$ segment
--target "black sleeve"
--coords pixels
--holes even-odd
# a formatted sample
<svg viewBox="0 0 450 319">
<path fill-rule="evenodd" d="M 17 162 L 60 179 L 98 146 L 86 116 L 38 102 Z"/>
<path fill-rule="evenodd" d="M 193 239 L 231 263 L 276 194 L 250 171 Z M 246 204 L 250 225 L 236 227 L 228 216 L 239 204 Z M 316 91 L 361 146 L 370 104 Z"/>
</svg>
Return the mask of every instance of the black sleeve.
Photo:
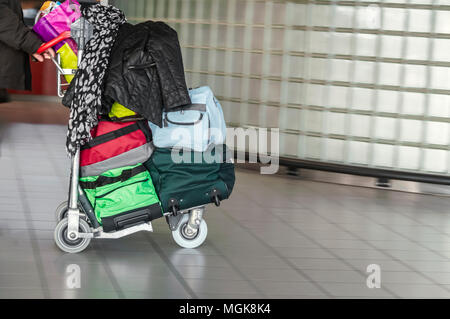
<svg viewBox="0 0 450 319">
<path fill-rule="evenodd" d="M 18 15 L 11 10 L 8 5 L 8 0 L 0 0 L 0 41 L 9 46 L 17 50 L 22 50 L 30 54 L 35 53 L 38 49 L 42 42 L 21 20 Z"/>
</svg>

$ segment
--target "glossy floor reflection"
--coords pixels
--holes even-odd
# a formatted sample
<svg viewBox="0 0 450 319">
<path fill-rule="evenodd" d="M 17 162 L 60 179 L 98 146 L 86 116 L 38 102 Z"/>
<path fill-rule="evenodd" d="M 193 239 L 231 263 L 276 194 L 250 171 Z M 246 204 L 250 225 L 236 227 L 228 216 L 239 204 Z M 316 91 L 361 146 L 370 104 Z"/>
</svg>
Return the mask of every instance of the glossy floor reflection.
<svg viewBox="0 0 450 319">
<path fill-rule="evenodd" d="M 69 171 L 68 160 L 64 150 L 65 126 L 53 125 L 13 124 L 9 126 L 0 148 L 0 298 L 305 298 L 395 298 L 450 297 L 450 225 L 449 198 L 326 184 L 279 176 L 263 176 L 251 171 L 237 170 L 237 183 L 232 197 L 219 207 L 209 207 L 205 216 L 209 226 L 209 234 L 204 246 L 195 250 L 181 249 L 174 243 L 164 220 L 154 222 L 155 233 L 140 233 L 118 240 L 94 240 L 86 251 L 77 255 L 62 254 L 53 243 L 54 208 L 66 198 Z M 368 289 L 366 267 L 371 264 L 379 265 L 381 270 L 381 288 Z M 80 288 L 72 288 L 77 282 L 72 275 L 75 268 L 80 271 Z"/>
</svg>

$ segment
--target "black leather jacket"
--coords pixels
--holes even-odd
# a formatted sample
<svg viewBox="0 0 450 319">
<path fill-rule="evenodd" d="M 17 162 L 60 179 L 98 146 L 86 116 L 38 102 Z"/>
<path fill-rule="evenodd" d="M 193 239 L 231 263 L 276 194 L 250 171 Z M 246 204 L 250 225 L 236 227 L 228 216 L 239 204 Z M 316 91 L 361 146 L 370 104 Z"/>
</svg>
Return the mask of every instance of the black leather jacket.
<svg viewBox="0 0 450 319">
<path fill-rule="evenodd" d="M 186 84 L 181 51 L 176 31 L 163 22 L 148 21 L 136 25 L 132 25 L 127 23 L 121 26 L 113 48 L 111 52 L 110 65 L 105 78 L 103 96 L 103 109 L 100 113 L 105 114 L 109 112 L 112 104 L 115 101 L 138 113 L 155 124 L 161 127 L 162 109 L 168 110 L 191 103 Z"/>
</svg>

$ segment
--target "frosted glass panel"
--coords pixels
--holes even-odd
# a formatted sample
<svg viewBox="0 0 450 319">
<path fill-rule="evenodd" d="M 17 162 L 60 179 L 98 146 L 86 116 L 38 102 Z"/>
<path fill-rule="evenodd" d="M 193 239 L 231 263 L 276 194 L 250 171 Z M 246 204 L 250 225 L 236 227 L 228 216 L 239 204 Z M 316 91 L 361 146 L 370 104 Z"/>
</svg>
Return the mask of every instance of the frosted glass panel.
<svg viewBox="0 0 450 319">
<path fill-rule="evenodd" d="M 350 73 L 351 61 L 343 60 L 332 60 L 331 74 L 327 76 L 333 81 L 350 81 Z M 324 80 L 326 77 L 325 75 Z"/>
<path fill-rule="evenodd" d="M 281 153 L 286 155 L 287 156 L 293 156 L 295 157 L 297 155 L 298 141 L 297 135 L 292 134 L 288 134 L 282 133 L 280 136 L 281 143 L 280 144 L 280 151 Z"/>
<path fill-rule="evenodd" d="M 419 143 L 421 141 L 422 137 L 422 133 L 423 125 L 422 121 L 416 120 L 403 119 L 400 124 L 401 130 L 401 137 L 400 135 L 401 140 L 411 142 L 415 142 Z"/>
<path fill-rule="evenodd" d="M 401 65 L 393 63 L 380 63 L 379 66 L 379 83 L 385 85 L 389 85 L 396 86 L 400 84 L 400 69 Z"/>
<path fill-rule="evenodd" d="M 382 28 L 388 30 L 402 30 L 404 29 L 406 14 L 405 9 L 399 8 L 384 8 L 382 9 L 383 13 L 383 23 Z"/>
<path fill-rule="evenodd" d="M 447 168 L 447 163 L 446 163 L 448 155 L 446 151 L 440 150 L 430 149 L 426 149 L 425 152 L 425 161 L 424 166 L 425 170 L 432 172 L 445 172 Z"/>
<path fill-rule="evenodd" d="M 354 75 L 353 82 L 369 83 L 373 82 L 374 78 L 375 63 L 373 62 L 359 61 L 355 61 Z"/>
<path fill-rule="evenodd" d="M 450 39 L 434 39 L 434 41 L 433 59 L 439 61 L 450 61 Z"/>
<path fill-rule="evenodd" d="M 449 118 L 450 116 L 450 96 L 441 94 L 433 94 L 429 95 L 429 115 L 438 117 Z"/>
<path fill-rule="evenodd" d="M 406 37 L 407 49 L 405 58 L 407 59 L 414 60 L 427 60 L 428 58 L 429 43 L 429 39 L 421 37 Z M 437 60 L 441 60 L 438 57 Z"/>
<path fill-rule="evenodd" d="M 280 99 L 280 82 L 278 81 L 268 81 L 268 94 L 267 94 L 269 102 L 270 101 L 279 101 Z"/>
<path fill-rule="evenodd" d="M 375 6 L 368 6 L 366 7 L 359 7 L 357 11 L 356 27 L 358 28 L 367 29 L 379 29 L 381 25 L 381 10 L 379 7 Z"/>
<path fill-rule="evenodd" d="M 328 65 L 327 59 L 318 59 L 314 58 L 316 59 L 311 59 L 309 62 L 309 74 L 312 79 L 316 79 L 323 80 L 329 75 L 327 67 Z"/>
<path fill-rule="evenodd" d="M 305 98 L 306 100 L 306 104 L 311 105 L 324 105 L 325 100 L 324 97 L 326 87 L 322 85 L 318 85 L 308 84 Z"/>
<path fill-rule="evenodd" d="M 328 92 L 329 99 L 327 105 L 327 106 L 331 107 L 342 108 L 348 108 L 349 88 L 345 87 L 333 86 L 329 86 L 328 89 L 329 94 Z"/>
<path fill-rule="evenodd" d="M 300 129 L 301 111 L 300 109 L 287 108 L 286 112 L 287 112 L 286 116 L 286 120 L 285 125 L 286 125 L 286 129 L 296 130 L 300 130 Z"/>
<path fill-rule="evenodd" d="M 305 62 L 303 57 L 294 56 L 290 56 L 289 59 L 289 76 L 294 77 L 302 77 L 304 74 L 304 62 Z"/>
<path fill-rule="evenodd" d="M 396 119 L 384 117 L 376 117 L 375 120 L 375 137 L 381 139 L 386 139 L 393 140 L 395 137 L 395 135 Z"/>
<path fill-rule="evenodd" d="M 378 93 L 377 110 L 380 112 L 396 113 L 397 112 L 397 108 L 399 96 L 399 93 L 396 91 L 383 90 L 379 90 Z"/>
<path fill-rule="evenodd" d="M 332 48 L 331 53 L 336 54 L 342 54 L 344 55 L 351 54 L 351 48 L 352 34 L 346 33 L 334 33 L 332 39 Z"/>
<path fill-rule="evenodd" d="M 374 147 L 374 152 L 373 163 L 375 166 L 388 167 L 390 167 L 389 168 L 393 166 L 394 146 L 390 145 L 382 144 L 375 144 Z"/>
<path fill-rule="evenodd" d="M 426 85 L 426 67 L 424 66 L 412 65 L 409 65 L 405 66 L 405 74 L 404 85 L 407 87 L 425 87 Z"/>
<path fill-rule="evenodd" d="M 445 33 L 450 34 L 450 11 L 438 11 L 440 10 L 436 11 L 436 32 L 441 33 Z"/>
<path fill-rule="evenodd" d="M 335 22 L 334 26 L 336 27 L 351 28 L 352 26 L 352 20 L 355 10 L 355 8 L 347 6 L 338 6 L 336 7 L 335 16 Z"/>
<path fill-rule="evenodd" d="M 364 165 L 369 163 L 368 158 L 369 143 L 353 141 L 350 142 L 349 153 L 349 159 L 350 163 L 360 164 Z"/>
<path fill-rule="evenodd" d="M 372 106 L 373 90 L 369 89 L 357 88 L 353 88 L 352 91 L 353 95 L 353 99 L 352 104 L 354 109 L 365 110 L 371 110 Z"/>
<path fill-rule="evenodd" d="M 431 87 L 437 89 L 442 89 L 446 90 L 450 89 L 450 67 L 431 67 Z"/>
<path fill-rule="evenodd" d="M 449 143 L 449 129 L 450 123 L 431 122 L 431 121 L 427 123 L 427 135 L 426 142 L 432 144 L 437 144 L 448 145 Z"/>
<path fill-rule="evenodd" d="M 306 5 L 302 4 L 296 4 L 298 3 L 294 4 L 288 4 L 289 6 L 289 12 L 292 14 L 288 15 L 287 21 L 289 25 L 305 25 L 306 23 L 307 15 L 308 11 Z M 261 10 L 258 11 L 261 12 Z"/>
<path fill-rule="evenodd" d="M 307 121 L 306 130 L 310 132 L 321 132 L 322 130 L 322 112 L 314 111 L 308 111 L 306 114 Z"/>
<path fill-rule="evenodd" d="M 402 37 L 398 36 L 381 36 L 381 55 L 382 57 L 395 58 L 400 58 L 402 54 Z"/>
<path fill-rule="evenodd" d="M 331 6 L 323 5 L 312 5 L 311 8 L 311 25 L 316 26 L 331 26 Z"/>
<path fill-rule="evenodd" d="M 362 115 L 351 115 L 351 133 L 353 136 L 362 137 L 369 137 L 370 135 L 370 123 L 371 119 L 370 116 Z"/>
<path fill-rule="evenodd" d="M 309 46 L 311 52 L 322 53 L 328 53 L 329 51 L 329 47 L 332 37 L 331 39 L 331 34 L 326 32 L 312 32 L 311 34 Z"/>
<path fill-rule="evenodd" d="M 268 106 L 267 105 L 265 109 L 266 115 L 266 126 L 270 128 L 277 128 L 279 125 L 279 111 L 278 107 Z M 239 114 L 239 112 L 235 112 L 235 113 Z"/>
<path fill-rule="evenodd" d="M 304 49 L 305 32 L 300 30 L 287 30 L 287 38 L 291 40 L 289 41 L 288 42 L 288 49 L 291 51 L 303 51 Z"/>
<path fill-rule="evenodd" d="M 288 103 L 297 104 L 303 103 L 304 101 L 302 93 L 302 89 L 304 85 L 299 83 L 290 83 L 289 82 L 287 91 L 288 91 L 287 97 L 287 101 Z"/>
<path fill-rule="evenodd" d="M 420 164 L 420 148 L 402 146 L 400 147 L 399 148 L 399 162 L 398 164 L 400 168 L 414 170 L 418 169 Z"/>
<path fill-rule="evenodd" d="M 344 141 L 342 140 L 332 139 L 328 139 L 327 142 L 327 159 L 331 161 L 333 161 L 342 162 L 344 156 L 342 151 L 344 148 Z"/>
<path fill-rule="evenodd" d="M 335 113 L 329 112 L 327 115 L 327 123 L 328 133 L 331 134 L 345 135 L 345 121 L 346 115 L 343 113 Z"/>
<path fill-rule="evenodd" d="M 321 142 L 322 144 L 321 138 L 315 137 L 311 137 L 307 136 L 305 139 L 305 153 L 307 158 L 311 158 L 320 159 L 321 157 Z"/>
<path fill-rule="evenodd" d="M 430 31 L 431 23 L 431 10 L 417 10 L 413 9 L 409 11 L 409 16 L 408 31 L 417 32 L 428 32 Z"/>
<path fill-rule="evenodd" d="M 376 35 L 368 34 L 356 34 L 355 36 L 357 45 L 355 50 L 357 55 L 368 56 L 375 56 L 376 54 L 376 45 L 377 37 Z"/>
<path fill-rule="evenodd" d="M 402 113 L 405 114 L 418 115 L 422 115 L 424 112 L 425 99 L 426 95 L 419 93 L 407 92 L 403 92 L 402 94 L 403 98 L 403 102 Z"/>
</svg>

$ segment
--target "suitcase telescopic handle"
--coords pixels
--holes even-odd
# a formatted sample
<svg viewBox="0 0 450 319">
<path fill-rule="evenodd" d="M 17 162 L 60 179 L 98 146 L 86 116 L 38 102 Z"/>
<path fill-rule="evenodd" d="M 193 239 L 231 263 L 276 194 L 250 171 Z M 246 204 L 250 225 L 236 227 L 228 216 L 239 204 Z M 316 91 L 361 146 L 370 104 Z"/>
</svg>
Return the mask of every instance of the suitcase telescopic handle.
<svg viewBox="0 0 450 319">
<path fill-rule="evenodd" d="M 36 53 L 40 54 L 44 52 L 50 48 L 63 41 L 71 37 L 71 33 L 70 31 L 66 31 L 62 33 L 57 37 L 45 43 L 40 46 Z"/>
</svg>

